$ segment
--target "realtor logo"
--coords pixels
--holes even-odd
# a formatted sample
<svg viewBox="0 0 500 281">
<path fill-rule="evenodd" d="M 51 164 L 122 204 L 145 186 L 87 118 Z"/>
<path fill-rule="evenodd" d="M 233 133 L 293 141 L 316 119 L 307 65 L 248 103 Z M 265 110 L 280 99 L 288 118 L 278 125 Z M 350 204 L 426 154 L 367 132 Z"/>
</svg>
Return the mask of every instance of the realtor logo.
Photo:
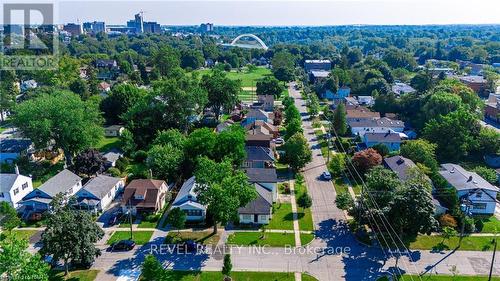
<svg viewBox="0 0 500 281">
<path fill-rule="evenodd" d="M 3 31 L 1 38 L 0 70 L 52 70 L 57 68 L 57 46 L 59 44 L 54 22 L 54 5 L 51 3 L 2 3 L 3 13 Z"/>
</svg>

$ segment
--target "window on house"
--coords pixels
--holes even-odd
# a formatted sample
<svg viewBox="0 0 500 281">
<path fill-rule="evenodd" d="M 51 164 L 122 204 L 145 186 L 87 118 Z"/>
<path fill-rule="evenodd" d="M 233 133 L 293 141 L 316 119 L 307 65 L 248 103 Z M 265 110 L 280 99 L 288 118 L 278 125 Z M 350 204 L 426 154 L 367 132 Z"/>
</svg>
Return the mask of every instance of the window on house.
<svg viewBox="0 0 500 281">
<path fill-rule="evenodd" d="M 15 196 L 16 195 L 19 193 L 19 188 L 16 188 L 16 190 L 15 188 L 13 192 Z"/>
<path fill-rule="evenodd" d="M 267 215 L 260 215 L 259 218 L 260 221 L 266 221 L 267 219 Z"/>
<path fill-rule="evenodd" d="M 5 196 L 3 192 L 0 192 L 0 198 L 4 198 Z"/>
<path fill-rule="evenodd" d="M 23 183 L 22 186 L 22 190 L 26 189 L 28 187 L 28 183 L 26 182 L 27 183 Z"/>
<path fill-rule="evenodd" d="M 187 216 L 201 216 L 202 214 L 201 210 L 185 210 Z"/>
<path fill-rule="evenodd" d="M 110 197 L 112 197 L 111 191 L 109 192 L 108 192 L 107 196 Z"/>
<path fill-rule="evenodd" d="M 67 193 L 68 194 L 72 194 L 73 192 L 73 188 L 70 188 Z"/>
<path fill-rule="evenodd" d="M 242 215 L 242 220 L 248 221 L 252 219 L 252 216 L 250 215 Z"/>
<path fill-rule="evenodd" d="M 476 210 L 482 210 L 486 209 L 487 205 L 486 203 L 474 203 L 473 205 L 473 209 Z"/>
<path fill-rule="evenodd" d="M 481 191 L 477 191 L 476 194 L 476 198 L 481 198 L 482 196 L 482 192 Z"/>
</svg>

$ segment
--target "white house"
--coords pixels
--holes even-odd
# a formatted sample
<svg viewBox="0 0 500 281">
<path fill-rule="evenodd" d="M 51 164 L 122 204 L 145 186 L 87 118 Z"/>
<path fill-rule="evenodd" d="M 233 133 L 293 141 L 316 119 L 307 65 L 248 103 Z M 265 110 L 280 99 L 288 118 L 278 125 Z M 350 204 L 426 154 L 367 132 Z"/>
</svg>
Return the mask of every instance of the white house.
<svg viewBox="0 0 500 281">
<path fill-rule="evenodd" d="M 256 183 L 268 190 L 272 195 L 272 202 L 276 201 L 278 196 L 277 187 L 277 182 L 278 182 L 277 178 L 276 169 L 274 168 L 245 168 L 244 170 L 249 179 L 249 182 L 253 184 Z"/>
<path fill-rule="evenodd" d="M 93 178 L 86 183 L 76 194 L 77 201 L 80 208 L 94 211 L 95 212 L 99 212 L 105 210 L 109 205 L 123 189 L 125 184 L 123 179 L 109 176 L 105 175 L 98 175 L 97 177 Z"/>
<path fill-rule="evenodd" d="M 403 133 L 405 127 L 405 123 L 400 120 L 393 120 L 384 116 L 383 118 L 375 118 L 365 119 L 367 118 L 352 119 L 347 122 L 350 128 L 353 135 L 358 135 L 361 137 L 363 137 L 365 133 L 371 132 L 372 133 L 385 133 L 389 131 L 399 133 Z"/>
<path fill-rule="evenodd" d="M 104 133 L 105 137 L 116 137 L 120 136 L 125 129 L 124 126 L 120 125 L 112 125 L 104 128 Z"/>
<path fill-rule="evenodd" d="M 239 219 L 239 223 L 250 224 L 250 223 L 257 224 L 268 224 L 272 216 L 272 205 L 273 201 L 272 194 L 268 189 L 257 183 L 254 184 L 257 192 L 257 197 L 245 206 L 238 209 Z"/>
<path fill-rule="evenodd" d="M 32 191 L 33 191 L 32 179 L 29 177 L 20 174 L 16 165 L 16 174 L 0 174 L 0 202 L 8 202 L 11 206 L 15 208 L 19 207 L 18 202 L 22 200 L 22 198 Z"/>
<path fill-rule="evenodd" d="M 202 205 L 197 200 L 197 195 L 194 190 L 198 187 L 194 176 L 184 182 L 175 199 L 172 204 L 172 208 L 179 208 L 186 213 L 186 221 L 201 221 L 205 220 L 206 214 L 206 206 Z"/>
<path fill-rule="evenodd" d="M 390 151 L 398 151 L 404 138 L 405 140 L 404 134 L 400 133 L 389 132 L 383 133 L 382 132 L 376 133 L 369 132 L 364 134 L 363 139 L 363 148 L 369 148 L 374 146 L 378 144 L 382 144 L 386 146 Z"/>
<path fill-rule="evenodd" d="M 44 183 L 38 188 L 33 190 L 26 195 L 20 202 L 25 208 L 25 211 L 42 212 L 49 210 L 49 205 L 52 200 L 57 194 L 61 193 L 68 197 L 75 195 L 82 187 L 81 178 L 67 169 L 66 168 Z"/>
<path fill-rule="evenodd" d="M 456 189 L 458 197 L 461 199 L 467 199 L 471 201 L 472 205 L 471 213 L 475 214 L 486 214 L 490 215 L 495 213 L 496 203 L 496 198 L 499 188 L 494 186 L 489 183 L 475 172 L 470 172 L 464 169 L 459 165 L 447 163 L 448 164 L 442 164 L 439 172 L 448 183 L 452 187 Z"/>
</svg>

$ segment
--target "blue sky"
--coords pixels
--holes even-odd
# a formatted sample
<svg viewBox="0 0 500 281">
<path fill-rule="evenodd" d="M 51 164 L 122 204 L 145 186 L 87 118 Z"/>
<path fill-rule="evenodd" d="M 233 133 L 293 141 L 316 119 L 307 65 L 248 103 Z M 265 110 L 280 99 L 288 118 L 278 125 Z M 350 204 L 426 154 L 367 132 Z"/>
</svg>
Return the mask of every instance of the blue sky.
<svg viewBox="0 0 500 281">
<path fill-rule="evenodd" d="M 500 23 L 500 0 L 369 0 L 317 1 L 210 1 L 206 0 L 190 1 L 171 1 L 167 0 L 145 1 L 138 0 L 130 1 L 102 1 L 88 0 L 84 1 L 70 0 L 63 1 L 58 0 L 58 23 L 98 20 L 104 21 L 108 24 L 123 24 L 137 12 L 143 9 L 146 21 L 157 21 L 161 24 L 172 25 L 192 25 L 204 22 L 212 22 L 216 25 L 337 25 L 351 24 L 477 24 Z"/>
</svg>

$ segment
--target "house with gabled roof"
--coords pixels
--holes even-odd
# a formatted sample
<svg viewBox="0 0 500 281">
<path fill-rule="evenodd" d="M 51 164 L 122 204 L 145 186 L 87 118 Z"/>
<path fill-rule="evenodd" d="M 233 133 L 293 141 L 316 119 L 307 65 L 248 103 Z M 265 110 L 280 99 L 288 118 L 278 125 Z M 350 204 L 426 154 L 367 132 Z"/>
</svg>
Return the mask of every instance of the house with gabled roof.
<svg viewBox="0 0 500 281">
<path fill-rule="evenodd" d="M 52 200 L 56 195 L 62 193 L 67 198 L 76 194 L 82 187 L 81 178 L 72 172 L 66 169 L 64 169 L 53 177 L 48 180 L 39 187 L 35 189 L 25 196 L 20 203 L 24 208 L 25 211 L 38 212 L 43 212 L 47 211 Z"/>
<path fill-rule="evenodd" d="M 238 209 L 239 218 L 239 222 L 247 224 L 249 223 L 260 224 L 268 224 L 272 217 L 272 211 L 273 197 L 272 192 L 260 184 L 258 183 L 254 183 L 255 188 L 257 193 L 257 197 L 251 201 L 245 206 Z"/>
<path fill-rule="evenodd" d="M 460 200 L 462 199 L 466 199 L 470 201 L 472 205 L 470 211 L 474 214 L 487 214 L 489 215 L 494 214 L 497 202 L 496 198 L 499 191 L 500 191 L 498 187 L 492 185 L 483 178 L 474 172 L 469 172 L 459 165 L 449 163 L 442 164 L 439 173 L 448 183 L 451 187 L 455 189 Z"/>
<path fill-rule="evenodd" d="M 125 184 L 123 179 L 115 177 L 104 175 L 98 175 L 91 179 L 75 194 L 77 201 L 78 206 L 82 209 L 90 210 L 96 212 L 100 212 L 106 209 L 110 204 L 123 189 Z"/>
<path fill-rule="evenodd" d="M 243 169 L 248 177 L 249 182 L 253 184 L 257 183 L 272 193 L 273 202 L 277 201 L 277 184 L 278 180 L 276 170 L 275 168 L 245 168 Z"/>
<path fill-rule="evenodd" d="M 9 203 L 12 207 L 16 208 L 20 206 L 18 203 L 22 200 L 22 198 L 32 191 L 33 191 L 32 179 L 30 177 L 19 174 L 19 170 L 16 165 L 16 173 L 10 174 L 0 173 L 0 202 L 5 202 Z"/>
<path fill-rule="evenodd" d="M 270 148 L 257 146 L 245 146 L 246 157 L 242 164 L 242 168 L 270 168 L 274 167 L 274 163 L 275 159 L 273 152 Z"/>
<path fill-rule="evenodd" d="M 365 133 L 363 137 L 363 148 L 369 148 L 374 146 L 378 144 L 382 144 L 386 146 L 390 151 L 398 151 L 402 142 L 405 138 L 404 134 L 392 132 L 389 131 L 385 133 L 381 132 L 374 132 L 376 133 L 371 132 Z"/>
<path fill-rule="evenodd" d="M 364 134 L 368 132 L 379 133 L 385 133 L 389 131 L 399 133 L 403 133 L 405 128 L 405 123 L 400 120 L 396 120 L 385 117 L 381 118 L 366 118 L 350 119 L 347 123 L 350 128 L 353 135 L 357 135 L 363 137 Z"/>
<path fill-rule="evenodd" d="M 146 179 L 134 179 L 125 188 L 121 203 L 124 212 L 131 210 L 132 214 L 141 213 L 156 213 L 162 209 L 166 205 L 167 192 L 169 191 L 169 187 L 166 182 L 162 180 Z"/>
<path fill-rule="evenodd" d="M 172 204 L 172 208 L 180 208 L 186 215 L 186 221 L 201 221 L 205 220 L 207 207 L 199 203 L 197 199 L 197 195 L 196 190 L 197 186 L 196 180 L 194 176 L 193 176 L 184 182 Z"/>
</svg>

